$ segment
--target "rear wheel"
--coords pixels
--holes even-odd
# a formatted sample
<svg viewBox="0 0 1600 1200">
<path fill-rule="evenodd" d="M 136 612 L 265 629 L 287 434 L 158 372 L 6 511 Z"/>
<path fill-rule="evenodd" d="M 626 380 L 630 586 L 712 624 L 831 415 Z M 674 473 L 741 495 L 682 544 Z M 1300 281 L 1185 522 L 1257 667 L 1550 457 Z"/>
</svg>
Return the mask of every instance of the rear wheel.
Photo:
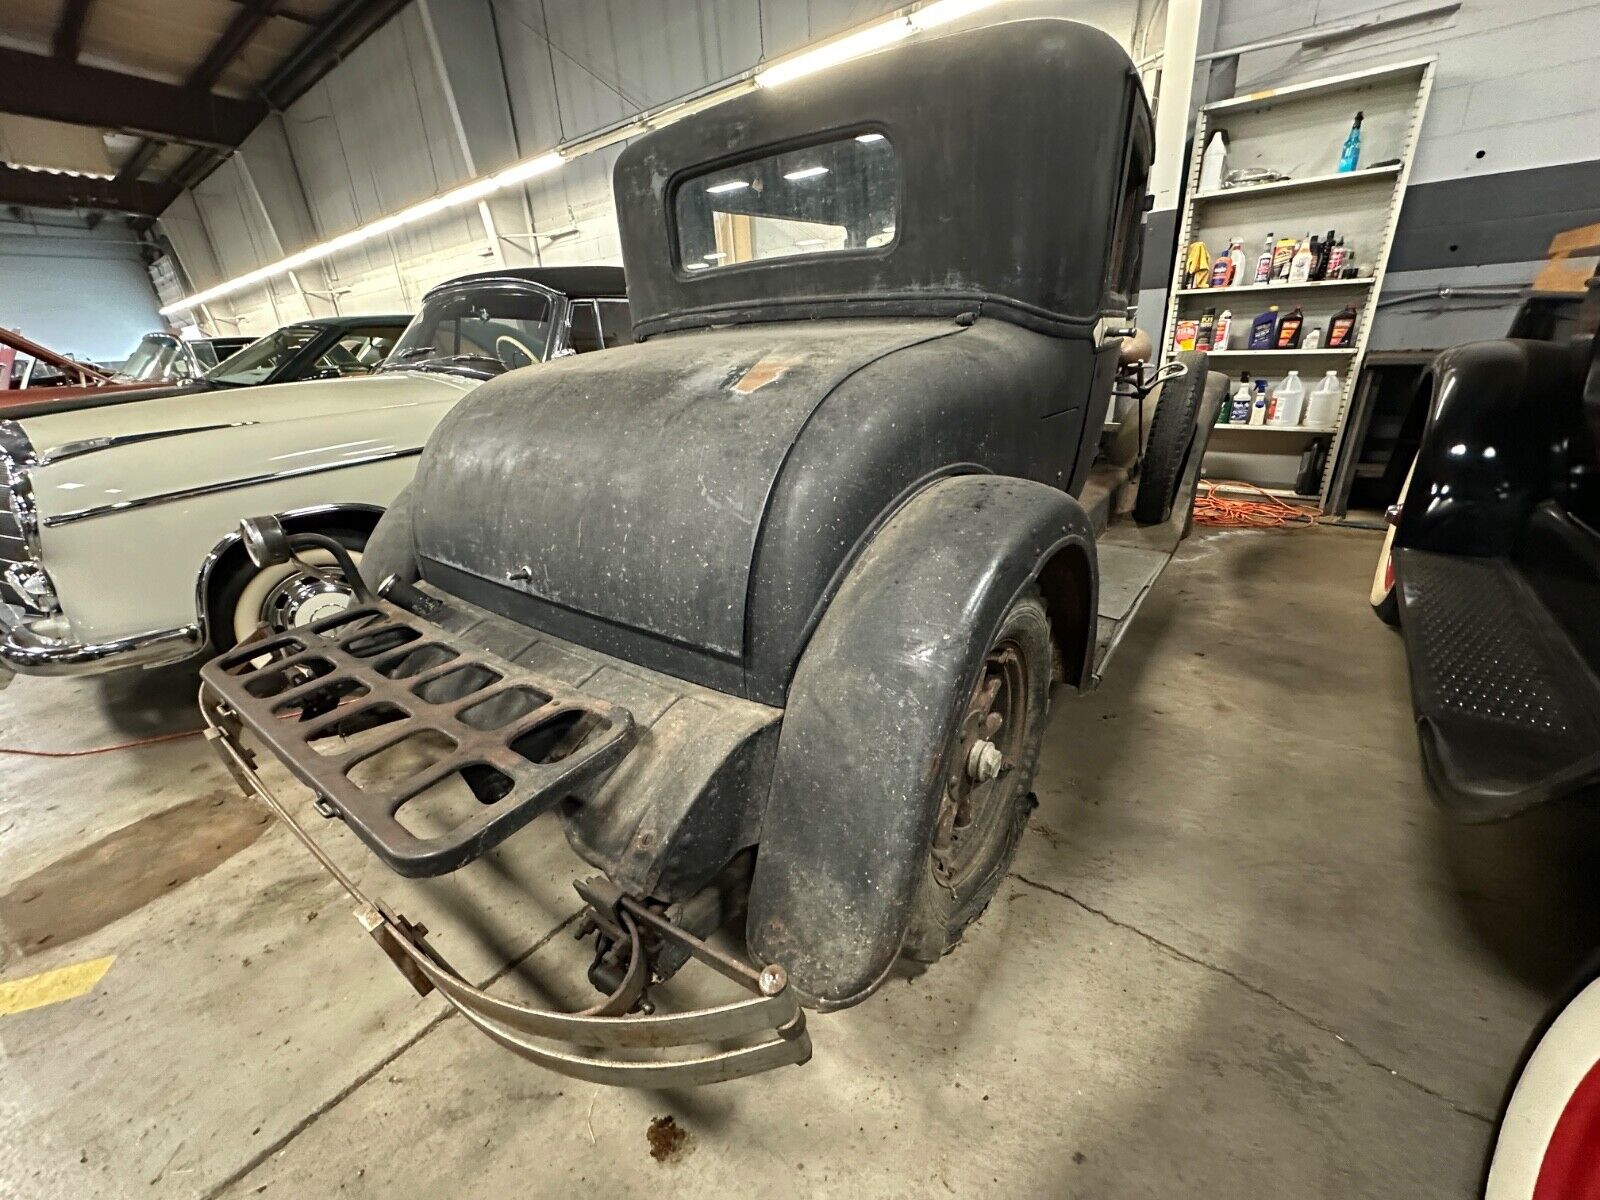
<svg viewBox="0 0 1600 1200">
<path fill-rule="evenodd" d="M 273 632 L 281 632 L 338 614 L 354 602 L 354 592 L 345 582 L 332 554 L 325 550 L 310 550 L 300 554 L 306 561 L 325 570 L 331 579 L 313 575 L 292 562 L 259 570 L 243 559 L 216 590 L 209 617 L 214 649 L 220 652 L 247 638 L 263 625 Z M 351 551 L 351 559 L 359 566 L 366 536 L 346 531 L 328 533 Z"/>
<path fill-rule="evenodd" d="M 933 962 L 957 945 L 966 927 L 984 911 L 1010 864 L 1033 803 L 1031 788 L 1046 720 L 1052 661 L 1051 633 L 1044 605 L 1037 588 L 1029 588 L 1011 607 L 991 642 L 942 760 L 939 815 L 904 947 L 905 956 L 918 961 Z"/>
<path fill-rule="evenodd" d="M 1203 401 L 1207 372 L 1207 356 L 1202 352 L 1187 352 L 1177 357 L 1189 367 L 1184 375 L 1163 383 L 1144 452 L 1132 514 L 1137 523 L 1148 525 L 1162 524 L 1169 519 L 1176 503 L 1197 437 L 1197 416 Z"/>
</svg>

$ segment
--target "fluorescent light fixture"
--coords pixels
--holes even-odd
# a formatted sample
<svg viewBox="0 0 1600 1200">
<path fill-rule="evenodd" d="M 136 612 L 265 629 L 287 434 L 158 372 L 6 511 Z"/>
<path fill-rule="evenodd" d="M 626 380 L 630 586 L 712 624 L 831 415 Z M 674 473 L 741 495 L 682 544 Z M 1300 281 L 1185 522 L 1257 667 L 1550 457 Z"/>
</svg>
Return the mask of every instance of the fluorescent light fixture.
<svg viewBox="0 0 1600 1200">
<path fill-rule="evenodd" d="M 752 185 L 748 181 L 736 180 L 708 186 L 705 190 L 708 194 L 722 194 L 747 189 Z"/>
<path fill-rule="evenodd" d="M 17 162 L 7 164 L 16 169 L 37 173 L 42 173 L 51 175 L 102 180 L 111 180 L 115 178 L 113 174 L 37 165 Z"/>
<path fill-rule="evenodd" d="M 988 7 L 999 0 L 935 0 L 907 14 L 895 17 L 776 62 L 771 66 L 756 72 L 754 79 L 759 86 L 772 88 L 886 47 L 917 32 L 938 27 Z"/>
<path fill-rule="evenodd" d="M 914 29 L 906 18 L 898 17 L 872 26 L 779 61 L 755 74 L 758 86 L 772 88 L 893 44 L 910 35 Z"/>
<path fill-rule="evenodd" d="M 496 192 L 558 168 L 565 160 L 561 153 L 553 151 L 517 163 L 495 174 L 478 179 L 315 245 L 268 265 L 163 307 L 159 311 L 164 315 L 173 315 L 289 272 L 451 209 L 478 201 Z"/>
<path fill-rule="evenodd" d="M 908 14 L 907 19 L 914 28 L 920 31 L 935 28 L 988 7 L 998 0 L 935 0 Z"/>
<path fill-rule="evenodd" d="M 934 0 L 906 14 L 883 21 L 788 57 L 682 103 L 671 104 L 571 143 L 562 151 L 551 151 L 476 180 L 166 306 L 158 311 L 170 316 L 245 289 L 455 207 L 474 203 L 496 192 L 558 168 L 567 159 L 603 149 L 715 105 L 755 87 L 774 87 L 897 43 L 916 32 L 935 28 L 995 4 L 1000 0 Z M 785 175 L 790 180 L 808 179 L 827 173 L 827 167 L 813 167 Z M 709 193 L 740 190 L 751 185 L 741 180 L 707 187 Z M 881 141 L 884 135 L 872 133 L 857 136 L 860 142 Z M 688 270 L 705 269 L 710 264 L 686 264 Z M 88 178 L 113 178 L 81 171 Z M 48 171 L 52 168 L 23 168 Z"/>
</svg>

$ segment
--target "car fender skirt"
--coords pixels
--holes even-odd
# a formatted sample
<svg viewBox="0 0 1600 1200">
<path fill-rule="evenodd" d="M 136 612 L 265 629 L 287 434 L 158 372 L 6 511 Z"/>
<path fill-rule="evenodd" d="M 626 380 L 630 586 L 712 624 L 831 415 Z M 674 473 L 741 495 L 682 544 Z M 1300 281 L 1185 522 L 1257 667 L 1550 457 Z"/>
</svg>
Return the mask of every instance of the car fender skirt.
<svg viewBox="0 0 1600 1200">
<path fill-rule="evenodd" d="M 403 488 L 376 524 L 365 546 L 360 571 L 368 587 L 375 590 L 388 578 L 395 577 L 406 583 L 413 583 L 420 577 L 414 550 L 413 528 L 412 487 Z"/>
<path fill-rule="evenodd" d="M 1080 612 L 1085 625 L 1094 619 L 1094 550 L 1088 517 L 1073 496 L 1040 483 L 989 474 L 940 479 L 908 501 L 873 538 L 827 609 L 801 658 L 788 694 L 751 895 L 747 934 L 758 960 L 782 963 L 806 1004 L 824 1010 L 856 1004 L 879 984 L 899 954 L 936 821 L 943 753 L 994 633 L 1018 593 L 1064 555 L 1081 558 L 1088 570 L 1069 573 L 1092 593 L 1051 609 Z"/>
</svg>

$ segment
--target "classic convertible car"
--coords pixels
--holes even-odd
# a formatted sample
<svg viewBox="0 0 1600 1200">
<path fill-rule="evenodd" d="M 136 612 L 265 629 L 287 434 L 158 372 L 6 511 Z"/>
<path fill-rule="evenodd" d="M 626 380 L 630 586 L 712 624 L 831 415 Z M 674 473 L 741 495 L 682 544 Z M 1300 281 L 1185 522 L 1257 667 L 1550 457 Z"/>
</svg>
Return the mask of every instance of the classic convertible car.
<svg viewBox="0 0 1600 1200">
<path fill-rule="evenodd" d="M 1091 469 L 1115 381 L 1140 392 L 1155 381 L 1118 362 L 1130 312 L 1153 131 L 1136 69 L 1115 40 L 1079 22 L 1035 18 L 920 37 L 815 78 L 736 97 L 637 139 L 617 159 L 614 189 L 634 314 L 634 345 L 493 380 L 451 411 L 429 441 L 415 478 L 368 540 L 356 607 L 238 647 L 202 668 L 202 711 L 235 778 L 285 820 L 357 900 L 360 920 L 419 989 L 437 988 L 480 1030 L 525 1057 L 589 1081 L 646 1086 L 709 1083 L 807 1059 L 803 1005 L 836 1010 L 870 996 L 900 957 L 937 961 L 995 895 L 1024 826 L 1053 681 L 1089 689 L 1186 529 L 1197 471 L 1224 382 L 1196 355 L 1164 372 L 1136 494 L 1123 469 Z M 597 947 L 589 978 L 605 996 L 584 1013 L 548 1012 L 485 992 L 454 972 L 423 929 L 363 892 L 254 770 L 262 744 L 398 875 L 435 878 L 467 866 L 537 818 L 601 873 L 577 885 Z M 266 570 L 342 547 L 265 517 L 243 523 L 246 552 Z M 692 957 L 745 990 L 732 1004 L 673 1012 L 654 990 Z M 749 963 L 705 939 L 744 912 Z M 1129 507 L 1151 523 L 1112 522 Z"/>
<path fill-rule="evenodd" d="M 50 386 L 30 386 L 27 382 L 12 390 L 0 392 L 0 413 L 11 417 L 27 411 L 42 401 L 53 402 L 81 399 L 88 403 L 108 403 L 117 393 L 138 393 L 153 389 L 190 383 L 251 342 L 247 337 L 184 339 L 168 333 L 148 333 L 122 365 L 109 373 L 74 371 L 78 379 L 53 381 Z"/>
<path fill-rule="evenodd" d="M 194 378 L 177 385 L 164 380 L 40 394 L 24 403 L 0 401 L 0 413 L 13 420 L 53 413 L 181 394 L 190 395 L 246 387 L 320 379 L 335 379 L 368 374 L 378 368 L 412 318 L 403 315 L 314 318 L 286 326 L 247 345 Z"/>
<path fill-rule="evenodd" d="M 432 290 L 379 371 L 368 377 L 191 393 L 0 422 L 0 666 L 23 674 L 74 674 L 169 662 L 228 646 L 263 623 L 280 630 L 347 605 L 350 590 L 287 567 L 252 570 L 234 532 L 241 516 L 266 508 L 286 512 L 297 529 L 322 533 L 358 554 L 378 517 L 411 475 L 422 446 L 444 413 L 481 382 L 518 367 L 613 342 L 629 327 L 622 272 L 613 266 L 502 270 L 458 279 Z"/>
</svg>

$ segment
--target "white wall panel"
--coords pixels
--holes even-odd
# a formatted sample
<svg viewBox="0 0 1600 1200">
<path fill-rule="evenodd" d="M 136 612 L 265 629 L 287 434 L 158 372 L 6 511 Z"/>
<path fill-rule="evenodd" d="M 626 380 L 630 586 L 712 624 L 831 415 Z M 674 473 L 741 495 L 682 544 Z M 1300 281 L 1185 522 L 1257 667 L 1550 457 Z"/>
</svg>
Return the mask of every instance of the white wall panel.
<svg viewBox="0 0 1600 1200">
<path fill-rule="evenodd" d="M 130 353 L 144 334 L 165 326 L 157 311 L 156 296 L 134 235 L 119 221 L 107 220 L 92 230 L 60 223 L 32 223 L 7 219 L 0 223 L 0 327 L 11 328 L 61 353 L 97 361 L 119 362 Z"/>
</svg>

